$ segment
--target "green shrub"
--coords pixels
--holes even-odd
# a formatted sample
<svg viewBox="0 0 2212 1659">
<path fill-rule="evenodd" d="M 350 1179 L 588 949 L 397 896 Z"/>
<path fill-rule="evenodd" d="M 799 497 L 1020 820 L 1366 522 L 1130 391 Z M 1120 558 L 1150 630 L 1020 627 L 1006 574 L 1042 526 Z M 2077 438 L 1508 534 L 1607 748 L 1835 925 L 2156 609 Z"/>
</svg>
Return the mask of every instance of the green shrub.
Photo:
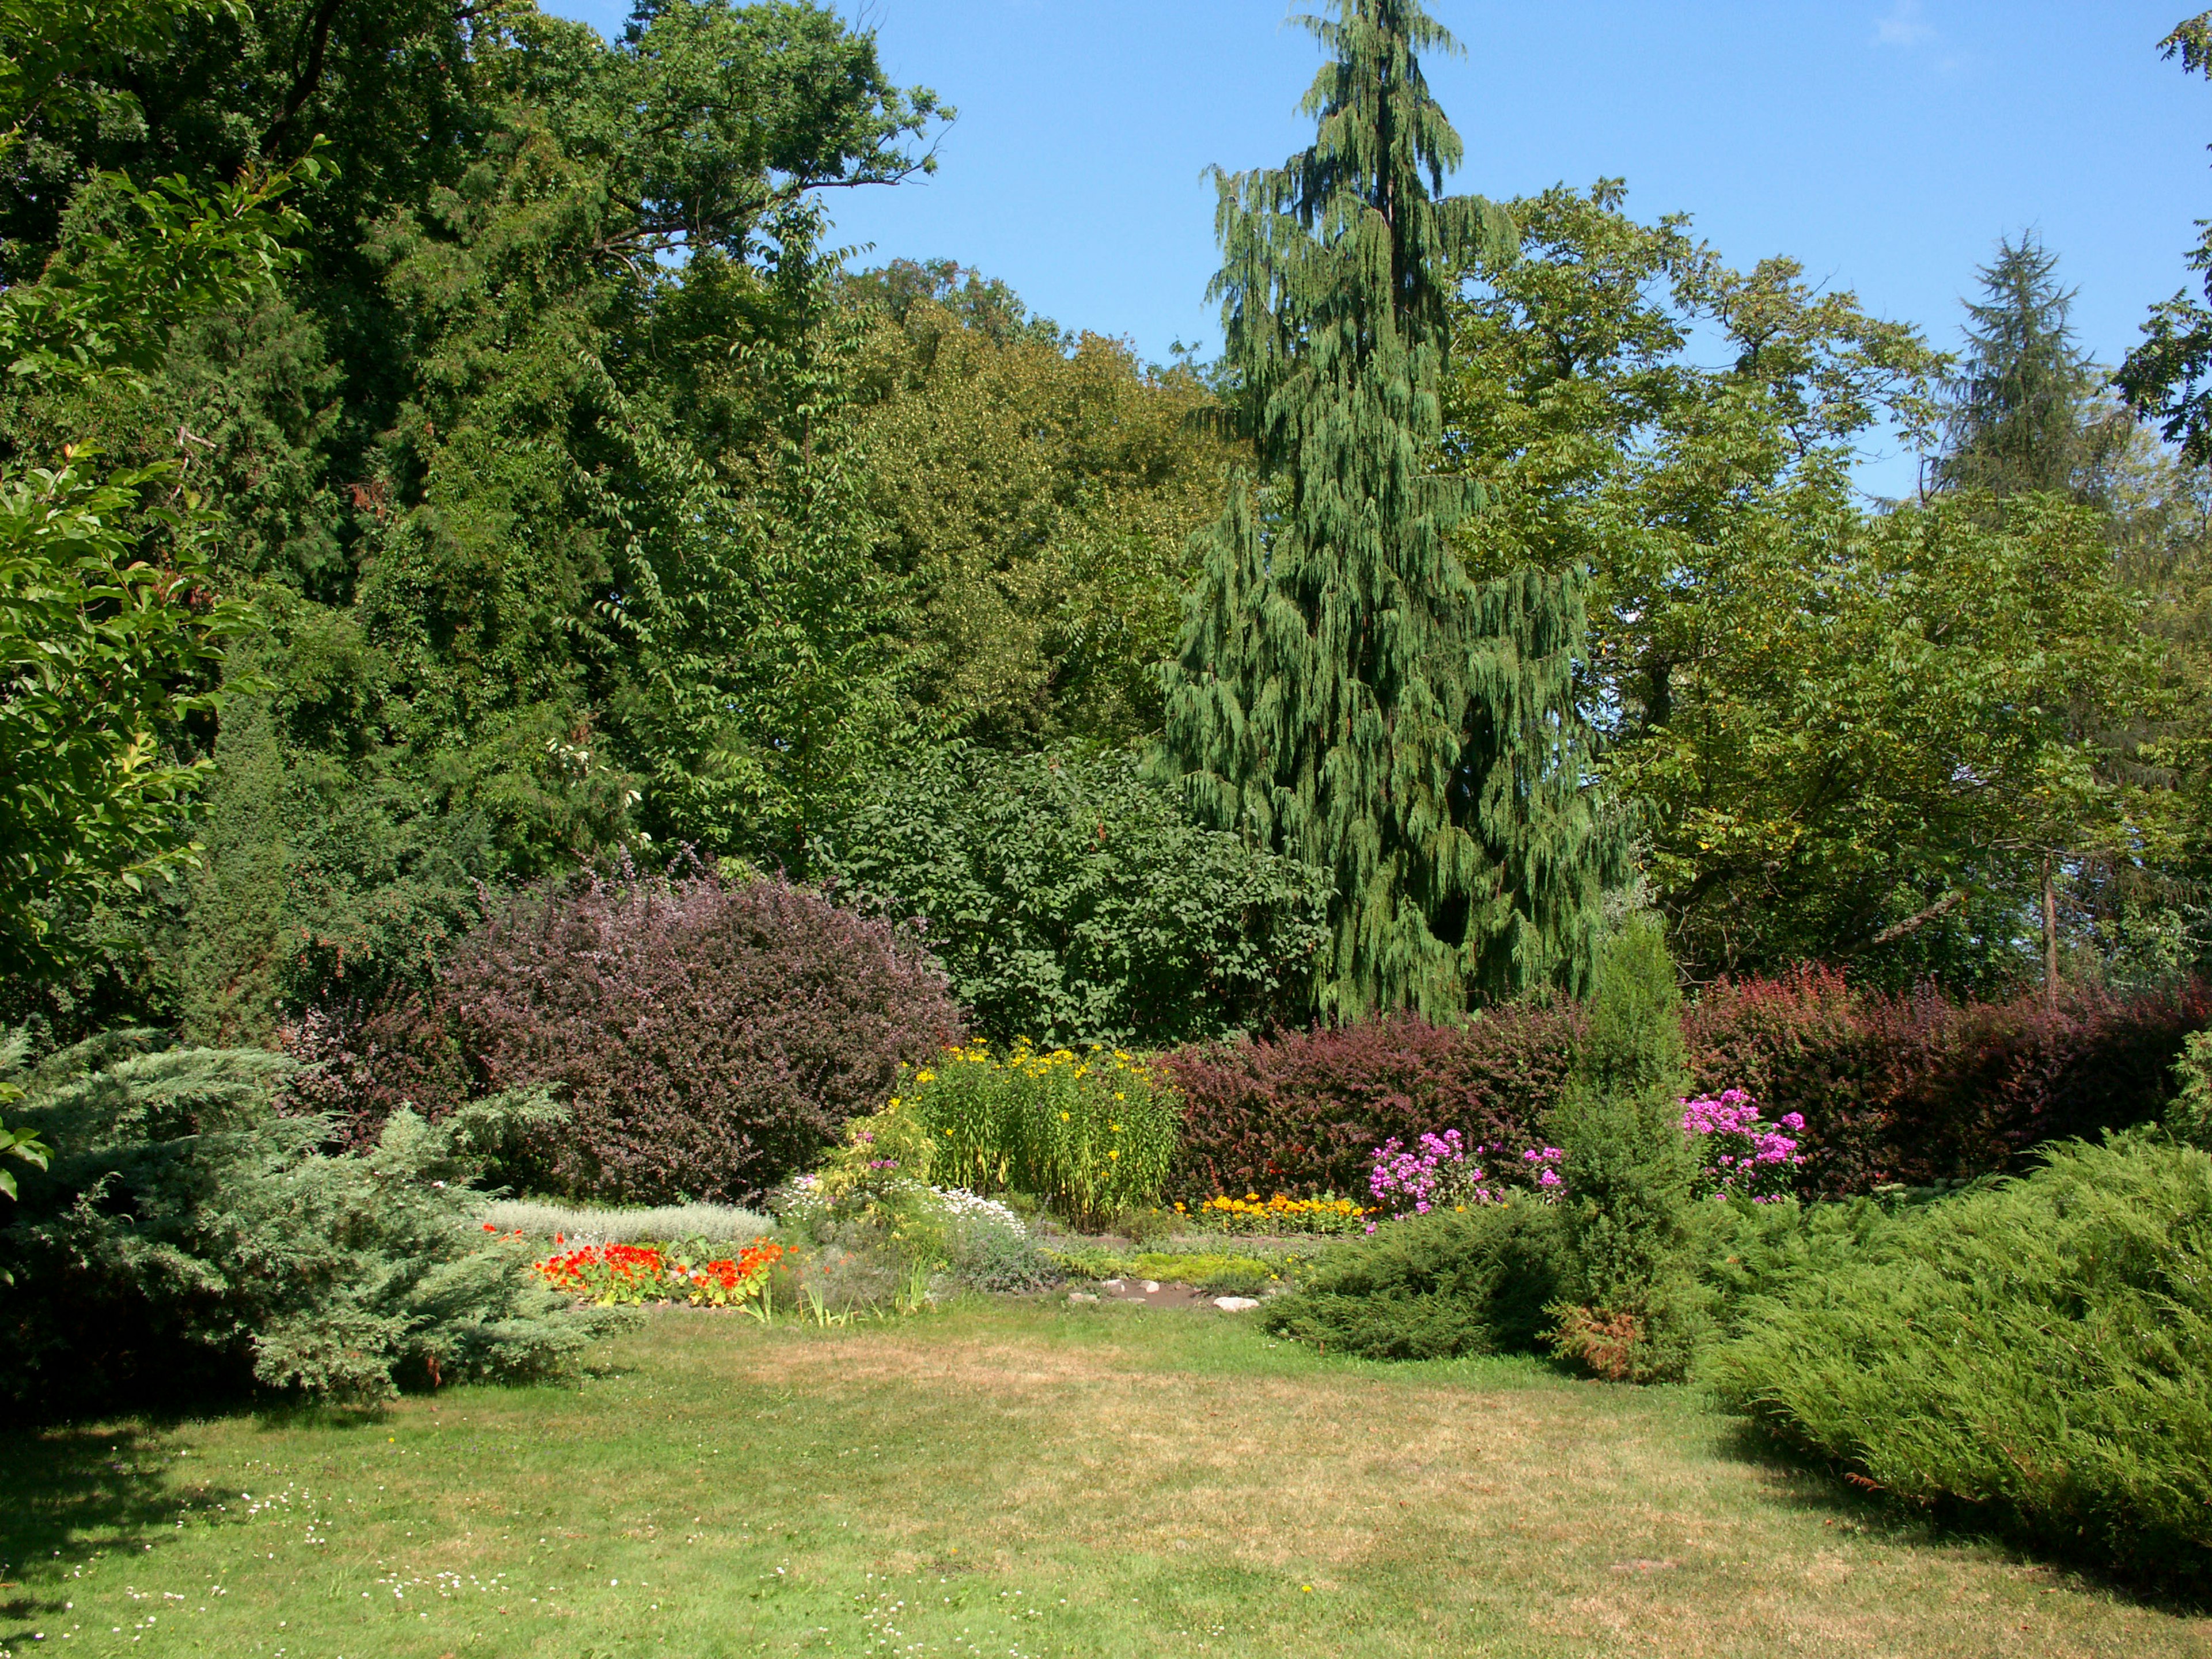
<svg viewBox="0 0 2212 1659">
<path fill-rule="evenodd" d="M 2202 1030 L 2187 1036 L 2172 1068 L 2178 1089 L 2166 1113 L 2166 1127 L 2178 1138 L 2197 1147 L 2212 1150 L 2212 1030 Z"/>
<path fill-rule="evenodd" d="M 1310 957 L 1326 934 L 1327 883 L 1303 864 L 1194 823 L 1170 795 L 1144 780 L 1134 757 L 1072 748 L 1048 755 L 1010 755 L 957 745 L 902 763 L 875 782 L 872 799 L 817 839 L 812 850 L 841 898 L 896 921 L 918 921 L 980 1030 L 1003 1042 L 1024 1035 L 1060 1043 L 1093 1037 L 1155 1047 L 1267 1026 L 1304 1012 Z"/>
<path fill-rule="evenodd" d="M 1548 1326 L 1547 1308 L 1559 1296 L 1565 1245 L 1560 1207 L 1533 1200 L 1425 1215 L 1384 1224 L 1375 1234 L 1332 1248 L 1297 1291 L 1270 1310 L 1269 1326 L 1281 1334 L 1345 1353 L 1379 1358 L 1426 1358 L 1535 1349 Z"/>
<path fill-rule="evenodd" d="M 1042 1051 L 1021 1042 L 1000 1059 L 980 1043 L 945 1052 L 935 1063 L 907 1074 L 900 1097 L 928 1126 L 936 1178 L 977 1193 L 1024 1192 L 1045 1200 L 1076 1226 L 1096 1231 L 1118 1215 L 1156 1206 L 1175 1152 L 1180 1121 L 1180 1100 L 1164 1079 L 1124 1052 L 1096 1047 L 1080 1054 L 1065 1048 Z"/>
<path fill-rule="evenodd" d="M 1958 1505 L 2021 1534 L 2092 1553 L 2106 1564 L 2198 1583 L 2212 1583 L 2212 1155 L 2147 1139 L 2054 1147 L 2033 1175 L 1901 1212 L 1872 1224 L 1747 1309 L 1741 1333 L 1716 1357 L 1720 1395 L 1786 1446 L 1828 1462 L 1905 1501 Z"/>
<path fill-rule="evenodd" d="M 1553 1140 L 1565 1152 L 1563 1214 L 1565 1252 L 1553 1351 L 1608 1377 L 1637 1382 L 1674 1380 L 1687 1375 L 1704 1324 L 1704 1294 L 1697 1279 L 1692 1191 L 1695 1158 L 1680 1126 L 1682 1054 L 1676 975 L 1656 916 L 1632 915 L 1603 946 L 1577 1069 L 1550 1123 Z"/>
<path fill-rule="evenodd" d="M 325 1120 L 278 1115 L 271 1095 L 293 1063 L 267 1052 L 195 1049 L 148 1052 L 160 1039 L 146 1033 L 91 1042 L 46 1062 L 30 1081 L 21 1119 L 57 1150 L 47 1171 L 27 1178 L 0 1232 L 0 1270 L 15 1278 L 0 1325 L 0 1395 L 76 1411 L 125 1408 L 256 1384 L 319 1398 L 360 1401 L 388 1397 L 399 1384 L 536 1378 L 561 1371 L 605 1319 L 573 1310 L 526 1273 L 527 1247 L 485 1230 L 466 1184 L 486 1158 L 520 1128 L 554 1115 L 541 1098 L 478 1102 L 433 1127 L 410 1112 L 394 1114 L 372 1150 L 343 1158 L 325 1153 Z"/>
</svg>

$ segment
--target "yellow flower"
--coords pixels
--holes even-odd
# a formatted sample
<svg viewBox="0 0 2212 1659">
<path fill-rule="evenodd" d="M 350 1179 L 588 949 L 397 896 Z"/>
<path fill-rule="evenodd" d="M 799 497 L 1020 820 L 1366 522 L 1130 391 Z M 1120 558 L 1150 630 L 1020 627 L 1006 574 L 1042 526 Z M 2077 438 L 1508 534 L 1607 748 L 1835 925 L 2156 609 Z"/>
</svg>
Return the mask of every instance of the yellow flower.
<svg viewBox="0 0 2212 1659">
<path fill-rule="evenodd" d="M 1109 1155 L 1110 1159 L 1118 1159 L 1120 1155 L 1118 1150 L 1110 1151 Z"/>
<path fill-rule="evenodd" d="M 1070 1121 L 1070 1113 L 1064 1111 L 1060 1115 L 1061 1121 Z"/>
<path fill-rule="evenodd" d="M 1115 1094 L 1115 1098 L 1118 1101 L 1122 1101 L 1126 1100 L 1126 1096 L 1123 1092 L 1118 1091 Z"/>
</svg>

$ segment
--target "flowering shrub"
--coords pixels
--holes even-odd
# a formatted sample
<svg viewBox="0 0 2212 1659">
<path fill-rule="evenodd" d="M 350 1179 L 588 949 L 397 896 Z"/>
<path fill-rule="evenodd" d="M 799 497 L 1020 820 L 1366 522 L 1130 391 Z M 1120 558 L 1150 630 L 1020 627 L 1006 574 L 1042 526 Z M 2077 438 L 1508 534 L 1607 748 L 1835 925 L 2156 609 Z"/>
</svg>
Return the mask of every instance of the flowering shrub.
<svg viewBox="0 0 2212 1659">
<path fill-rule="evenodd" d="M 1180 1102 L 1164 1078 L 1125 1051 L 1094 1045 L 1081 1053 L 1062 1047 L 1044 1051 L 1023 1042 L 999 1057 L 981 1042 L 946 1050 L 935 1062 L 908 1073 L 893 1105 L 905 1104 L 928 1127 L 933 1169 L 979 1194 L 1022 1190 L 1046 1200 L 1077 1225 L 1095 1231 L 1117 1213 L 1157 1202 L 1177 1143 Z"/>
<path fill-rule="evenodd" d="M 1565 1154 L 1556 1147 L 1531 1148 L 1522 1152 L 1517 1163 L 1504 1156 L 1504 1147 L 1486 1144 L 1469 1149 L 1457 1130 L 1423 1133 L 1415 1147 L 1408 1150 L 1395 1136 L 1375 1151 L 1369 1178 L 1370 1190 L 1378 1200 L 1377 1212 L 1399 1216 L 1429 1213 L 1432 1210 L 1503 1202 L 1517 1189 L 1532 1191 L 1548 1201 L 1563 1188 L 1558 1168 Z M 1489 1164 L 1475 1163 L 1477 1158 L 1492 1160 Z"/>
<path fill-rule="evenodd" d="M 647 1303 L 684 1302 L 694 1306 L 733 1307 L 763 1295 L 770 1270 L 787 1252 L 781 1244 L 756 1239 L 734 1258 L 696 1261 L 685 1255 L 670 1256 L 656 1248 L 615 1244 L 585 1246 L 537 1261 L 534 1271 L 553 1289 L 579 1296 L 601 1306 L 639 1305 Z"/>
<path fill-rule="evenodd" d="M 1247 1194 L 1243 1199 L 1221 1194 L 1188 1209 L 1180 1202 L 1174 1206 L 1178 1215 L 1205 1229 L 1229 1233 L 1273 1235 L 1352 1233 L 1359 1230 L 1370 1212 L 1366 1207 L 1332 1194 L 1311 1199 L 1294 1199 L 1278 1194 L 1263 1201 L 1255 1194 Z"/>
<path fill-rule="evenodd" d="M 1414 1148 L 1408 1149 L 1395 1136 L 1376 1150 L 1368 1187 L 1382 1208 L 1395 1214 L 1427 1214 L 1431 1209 L 1496 1202 L 1500 1195 L 1490 1185 L 1484 1168 L 1474 1161 L 1459 1131 L 1449 1128 L 1441 1133 L 1424 1133 Z"/>
<path fill-rule="evenodd" d="M 1806 1161 L 1798 1149 L 1805 1120 L 1799 1113 L 1787 1113 L 1772 1125 L 1766 1121 L 1747 1092 L 1732 1088 L 1716 1097 L 1684 1100 L 1681 1126 L 1697 1147 L 1703 1190 L 1717 1199 L 1743 1197 L 1762 1204 L 1789 1194 L 1796 1170 Z"/>
</svg>

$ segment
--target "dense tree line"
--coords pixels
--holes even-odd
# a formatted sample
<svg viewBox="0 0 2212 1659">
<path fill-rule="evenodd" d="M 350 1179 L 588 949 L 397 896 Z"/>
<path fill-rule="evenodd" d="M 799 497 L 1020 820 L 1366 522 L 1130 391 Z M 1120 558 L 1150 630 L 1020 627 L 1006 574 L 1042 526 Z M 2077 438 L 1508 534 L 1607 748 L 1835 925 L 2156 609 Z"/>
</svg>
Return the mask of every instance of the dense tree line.
<svg viewBox="0 0 2212 1659">
<path fill-rule="evenodd" d="M 851 885 L 887 911 L 988 893 L 991 915 L 1038 916 L 1043 886 L 983 801 L 1050 801 L 1036 870 L 1148 928 L 1140 949 L 1086 935 L 1084 969 L 988 967 L 1014 1005 L 1137 1006 L 1091 961 L 1172 962 L 1219 1022 L 1411 1007 L 1436 1015 L 1587 981 L 1606 917 L 1648 896 L 1696 979 L 1826 959 L 1870 981 L 1991 991 L 2060 976 L 2151 980 L 2196 968 L 2205 952 L 2212 694 L 2199 305 L 2163 306 L 2114 383 L 2075 343 L 2057 256 L 2030 239 L 1999 244 L 1955 355 L 1775 258 L 1734 269 L 1680 216 L 1638 217 L 1617 179 L 1499 204 L 1443 193 L 1465 158 L 1419 66 L 1447 37 L 1402 0 L 1361 0 L 1322 24 L 1316 143 L 1280 170 L 1222 175 L 1224 360 L 1166 366 L 1031 314 L 1006 287 L 948 261 L 857 271 L 830 248 L 838 194 L 928 171 L 944 104 L 888 77 L 870 34 L 807 0 L 643 0 L 615 40 L 514 0 L 273 0 L 63 8 L 0 3 L 1 556 L 7 562 L 3 1018 L 63 1039 L 128 1019 L 251 1043 L 306 1007 L 363 1007 L 426 981 L 489 890 L 678 851 Z M 1131 893 L 1164 855 L 1221 884 L 1194 908 L 1233 972 Z M 1927 456 L 1911 500 L 1869 501 L 1854 465 L 1886 434 Z M 2207 67 L 2203 18 L 2169 43 L 2191 70 Z"/>
</svg>

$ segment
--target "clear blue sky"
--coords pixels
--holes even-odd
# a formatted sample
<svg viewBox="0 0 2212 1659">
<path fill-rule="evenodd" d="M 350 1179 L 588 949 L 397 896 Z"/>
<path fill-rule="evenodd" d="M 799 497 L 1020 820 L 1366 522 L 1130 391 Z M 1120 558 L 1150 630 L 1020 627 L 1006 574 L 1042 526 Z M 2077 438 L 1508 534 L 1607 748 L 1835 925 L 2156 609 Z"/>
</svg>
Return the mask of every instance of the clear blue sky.
<svg viewBox="0 0 2212 1659">
<path fill-rule="evenodd" d="M 1500 196 L 1622 175 L 1640 216 L 1680 210 L 1734 264 L 1787 252 L 1817 281 L 1855 290 L 1869 307 L 1955 344 L 1959 304 L 1999 235 L 2034 228 L 2061 257 L 2083 344 L 2108 363 L 2129 349 L 2148 305 L 2179 288 L 2197 217 L 2212 216 L 2212 86 L 2157 57 L 2154 45 L 2197 0 L 1430 0 L 1466 54 L 1430 63 L 1431 77 L 1468 150 L 1455 187 Z M 1009 282 L 1032 307 L 1067 326 L 1127 337 L 1156 359 L 1178 337 L 1213 349 L 1218 326 L 1201 300 L 1214 264 L 1208 166 L 1273 165 L 1306 139 L 1294 106 L 1319 63 L 1315 45 L 1273 0 L 848 0 L 846 14 L 876 29 L 886 70 L 901 83 L 928 85 L 957 108 L 934 179 L 837 198 L 837 240 L 874 245 L 863 261 L 946 256 Z M 628 0 L 541 0 L 549 9 L 616 29 Z"/>
</svg>

